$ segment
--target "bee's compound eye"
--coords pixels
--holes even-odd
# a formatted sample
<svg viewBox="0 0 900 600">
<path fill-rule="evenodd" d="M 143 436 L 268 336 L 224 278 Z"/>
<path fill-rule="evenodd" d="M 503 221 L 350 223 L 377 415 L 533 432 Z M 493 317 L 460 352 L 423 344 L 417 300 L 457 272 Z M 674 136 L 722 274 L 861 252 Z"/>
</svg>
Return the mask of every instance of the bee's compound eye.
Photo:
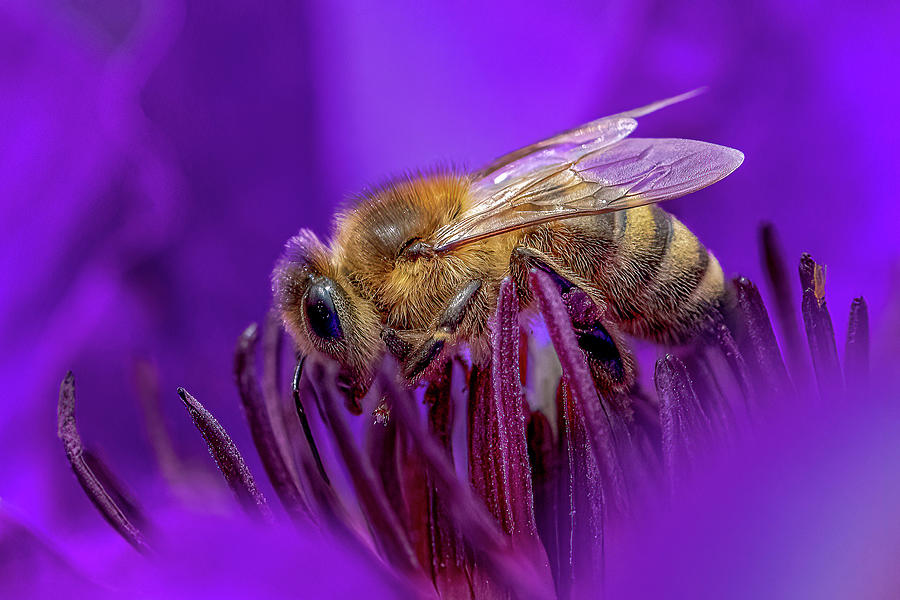
<svg viewBox="0 0 900 600">
<path fill-rule="evenodd" d="M 304 306 L 308 323 L 313 332 L 317 337 L 328 340 L 342 339 L 343 334 L 333 297 L 333 283 L 329 281 L 312 283 L 304 299 Z"/>
</svg>

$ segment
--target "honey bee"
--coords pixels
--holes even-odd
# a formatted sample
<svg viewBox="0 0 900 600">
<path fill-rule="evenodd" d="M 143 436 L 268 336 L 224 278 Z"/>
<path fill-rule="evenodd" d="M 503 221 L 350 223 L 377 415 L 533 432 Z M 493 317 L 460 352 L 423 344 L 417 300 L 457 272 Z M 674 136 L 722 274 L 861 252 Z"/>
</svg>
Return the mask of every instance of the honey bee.
<svg viewBox="0 0 900 600">
<path fill-rule="evenodd" d="M 410 174 L 363 194 L 353 206 L 337 215 L 334 238 L 327 246 L 306 228 L 289 240 L 272 276 L 275 302 L 286 328 L 303 354 L 321 353 L 340 363 L 348 391 L 360 396 L 371 381 L 378 358 L 387 350 L 397 357 L 410 384 L 458 343 L 467 343 L 475 360 L 487 356 L 489 318 L 496 308 L 500 284 L 506 276 L 516 281 L 522 311 L 534 304 L 528 283 L 528 270 L 538 267 L 551 274 L 563 291 L 578 287 L 601 309 L 595 323 L 579 323 L 575 331 L 587 352 L 597 336 L 608 346 L 622 344 L 618 335 L 609 336 L 610 329 L 659 343 L 685 343 L 707 313 L 723 304 L 726 294 L 722 270 L 716 258 L 678 219 L 656 206 L 658 202 L 688 194 L 721 180 L 742 164 L 741 151 L 694 140 L 631 138 L 639 118 L 695 94 L 691 92 L 596 120 L 498 158 L 480 170 L 466 174 L 449 170 Z M 628 372 L 615 375 L 627 384 Z"/>
</svg>

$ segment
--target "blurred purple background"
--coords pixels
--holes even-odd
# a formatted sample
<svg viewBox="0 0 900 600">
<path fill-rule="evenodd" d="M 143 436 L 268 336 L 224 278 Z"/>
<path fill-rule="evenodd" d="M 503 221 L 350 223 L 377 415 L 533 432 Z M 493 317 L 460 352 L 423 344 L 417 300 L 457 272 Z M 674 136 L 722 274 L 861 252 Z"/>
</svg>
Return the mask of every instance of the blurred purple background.
<svg viewBox="0 0 900 600">
<path fill-rule="evenodd" d="M 407 169 L 449 163 L 474 167 L 501 153 L 590 119 L 706 85 L 708 94 L 643 120 L 638 135 L 698 138 L 745 151 L 746 164 L 725 182 L 668 205 L 717 253 L 726 271 L 760 279 L 755 231 L 763 219 L 776 223 L 791 259 L 806 249 L 828 266 L 828 294 L 839 339 L 843 338 L 850 298 L 863 293 L 871 304 L 877 363 L 896 350 L 899 316 L 887 308 L 896 295 L 900 236 L 896 235 L 900 125 L 896 57 L 900 55 L 900 8 L 893 2 L 868 2 L 864 10 L 842 2 L 678 2 L 640 0 L 452 7 L 431 3 L 210 2 L 77 0 L 66 2 L 8 0 L 0 5 L 0 371 L 4 392 L 0 415 L 0 495 L 38 529 L 63 537 L 96 527 L 99 520 L 73 480 L 54 432 L 57 386 L 68 368 L 77 374 L 81 433 L 128 483 L 142 491 L 158 480 L 134 400 L 133 363 L 147 357 L 158 364 L 167 414 L 181 450 L 196 455 L 204 451 L 173 390 L 184 384 L 214 412 L 251 455 L 231 376 L 233 342 L 248 323 L 263 317 L 270 303 L 269 273 L 284 241 L 303 225 L 327 236 L 331 214 L 347 195 Z"/>
</svg>

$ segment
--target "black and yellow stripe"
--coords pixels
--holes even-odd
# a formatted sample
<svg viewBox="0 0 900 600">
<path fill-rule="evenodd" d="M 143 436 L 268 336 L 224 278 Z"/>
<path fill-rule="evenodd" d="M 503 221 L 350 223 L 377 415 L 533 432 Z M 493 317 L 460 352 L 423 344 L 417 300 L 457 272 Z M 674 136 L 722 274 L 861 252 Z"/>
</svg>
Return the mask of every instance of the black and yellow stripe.
<svg viewBox="0 0 900 600">
<path fill-rule="evenodd" d="M 596 286 L 594 291 L 608 306 L 610 318 L 629 334 L 663 343 L 682 343 L 691 338 L 708 312 L 721 303 L 725 292 L 722 271 L 718 261 L 697 238 L 676 218 L 654 204 L 613 213 L 553 224 L 542 235 L 528 236 L 539 244 L 537 249 L 553 257 L 558 264 L 569 266 L 579 278 Z"/>
</svg>

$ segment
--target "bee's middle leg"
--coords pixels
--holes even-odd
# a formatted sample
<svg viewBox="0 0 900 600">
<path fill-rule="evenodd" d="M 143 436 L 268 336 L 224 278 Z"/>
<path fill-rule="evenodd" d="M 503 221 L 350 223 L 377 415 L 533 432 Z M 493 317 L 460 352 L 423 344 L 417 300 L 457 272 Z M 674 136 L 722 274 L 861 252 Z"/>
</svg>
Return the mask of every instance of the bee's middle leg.
<svg viewBox="0 0 900 600">
<path fill-rule="evenodd" d="M 583 350 L 598 391 L 617 395 L 630 389 L 635 381 L 635 361 L 620 333 L 604 319 L 605 309 L 598 305 L 557 260 L 538 250 L 523 245 L 513 249 L 510 261 L 510 272 L 519 285 L 520 290 L 529 290 L 528 272 L 536 268 L 549 275 L 556 285 L 567 309 L 578 345 Z M 524 298 L 526 302 L 531 302 L 531 295 L 530 290 Z"/>
<path fill-rule="evenodd" d="M 482 280 L 472 280 L 455 295 L 444 309 L 425 341 L 415 349 L 411 349 L 404 358 L 404 374 L 407 379 L 414 380 L 430 365 L 443 349 L 446 343 L 451 340 L 462 323 L 468 311 L 482 286 Z"/>
</svg>

